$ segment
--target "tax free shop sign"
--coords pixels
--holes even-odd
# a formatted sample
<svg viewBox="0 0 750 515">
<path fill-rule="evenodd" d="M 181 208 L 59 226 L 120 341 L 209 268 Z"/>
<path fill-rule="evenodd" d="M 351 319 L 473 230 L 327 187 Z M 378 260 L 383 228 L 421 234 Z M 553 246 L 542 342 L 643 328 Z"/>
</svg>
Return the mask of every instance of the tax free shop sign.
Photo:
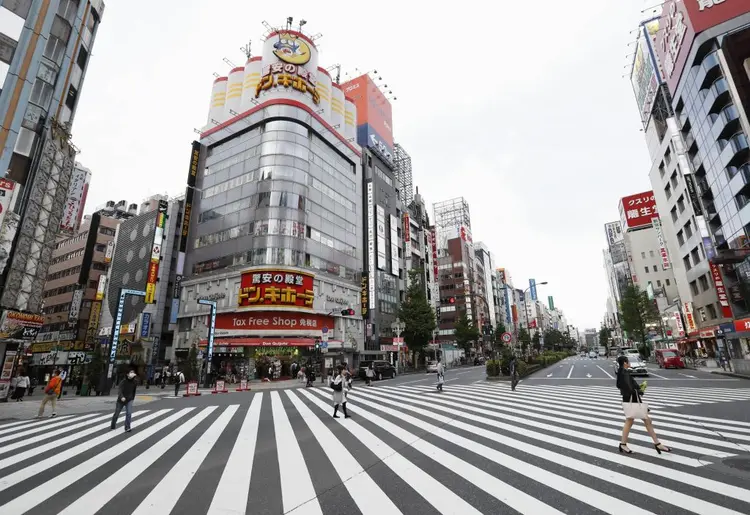
<svg viewBox="0 0 750 515">
<path fill-rule="evenodd" d="M 319 336 L 325 326 L 330 330 L 334 328 L 334 321 L 333 317 L 317 314 L 311 314 L 300 312 L 255 311 L 246 312 L 221 313 L 217 315 L 215 332 L 217 336 L 279 335 L 292 336 Z"/>
</svg>

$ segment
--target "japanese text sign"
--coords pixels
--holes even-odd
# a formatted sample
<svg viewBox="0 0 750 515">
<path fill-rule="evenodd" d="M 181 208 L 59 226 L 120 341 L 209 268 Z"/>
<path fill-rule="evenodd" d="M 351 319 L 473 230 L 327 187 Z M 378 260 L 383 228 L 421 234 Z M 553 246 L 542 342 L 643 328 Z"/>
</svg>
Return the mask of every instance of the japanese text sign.
<svg viewBox="0 0 750 515">
<path fill-rule="evenodd" d="M 280 306 L 312 309 L 314 300 L 313 275 L 301 272 L 295 272 L 280 270 L 263 269 L 242 273 L 240 289 L 238 296 L 238 307 L 257 307 Z"/>
<path fill-rule="evenodd" d="M 733 318 L 732 310 L 728 298 L 726 290 L 720 270 L 717 264 L 709 261 L 710 270 L 715 286 L 719 303 L 721 307 L 723 318 Z"/>
<path fill-rule="evenodd" d="M 653 191 L 648 191 L 641 193 L 625 197 L 620 200 L 620 207 L 621 221 L 623 225 L 623 230 L 628 230 L 647 227 L 652 225 L 652 219 L 656 216 L 658 216 L 658 212 Z"/>
</svg>

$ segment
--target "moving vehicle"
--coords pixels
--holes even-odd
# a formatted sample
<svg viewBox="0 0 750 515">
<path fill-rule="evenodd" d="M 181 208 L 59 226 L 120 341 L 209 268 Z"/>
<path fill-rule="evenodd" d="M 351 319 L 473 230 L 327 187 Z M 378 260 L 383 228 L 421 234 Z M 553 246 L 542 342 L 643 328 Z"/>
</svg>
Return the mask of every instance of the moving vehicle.
<svg viewBox="0 0 750 515">
<path fill-rule="evenodd" d="M 638 354 L 633 355 L 627 355 L 630 366 L 631 375 L 649 376 L 649 373 L 646 364 Z M 617 374 L 619 367 L 617 360 L 615 360 L 613 364 L 615 375 Z"/>
<path fill-rule="evenodd" d="M 437 373 L 437 362 L 433 361 L 427 363 L 426 368 L 427 373 Z"/>
<path fill-rule="evenodd" d="M 677 349 L 657 349 L 655 352 L 657 362 L 660 368 L 685 368 L 685 364 Z"/>
<path fill-rule="evenodd" d="M 393 378 L 396 374 L 395 368 L 386 360 L 378 360 L 370 361 L 369 360 L 360 362 L 359 371 L 359 376 L 362 380 L 366 378 L 366 371 L 372 362 L 375 374 L 374 379 L 381 380 L 384 378 Z"/>
<path fill-rule="evenodd" d="M 590 359 L 597 359 L 598 357 L 598 352 L 594 350 L 590 350 L 592 351 L 589 351 L 588 355 Z"/>
</svg>

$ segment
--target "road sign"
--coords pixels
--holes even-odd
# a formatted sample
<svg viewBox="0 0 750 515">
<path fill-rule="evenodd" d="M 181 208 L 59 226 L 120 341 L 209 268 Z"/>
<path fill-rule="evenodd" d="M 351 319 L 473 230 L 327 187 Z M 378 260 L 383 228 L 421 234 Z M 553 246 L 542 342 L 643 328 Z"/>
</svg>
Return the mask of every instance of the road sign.
<svg viewBox="0 0 750 515">
<path fill-rule="evenodd" d="M 380 345 L 380 350 L 383 352 L 397 352 L 398 350 L 398 345 Z"/>
<path fill-rule="evenodd" d="M 393 343 L 396 345 L 400 346 L 403 345 L 404 341 L 404 339 L 400 337 L 394 337 L 393 339 Z"/>
<path fill-rule="evenodd" d="M 320 348 L 322 349 L 326 349 L 328 348 L 328 344 L 327 340 L 322 340 L 320 343 Z"/>
<path fill-rule="evenodd" d="M 512 341 L 512 337 L 511 333 L 507 332 L 504 332 L 501 336 L 502 341 L 505 343 L 509 343 Z"/>
<path fill-rule="evenodd" d="M 321 338 L 321 346 L 322 348 L 322 343 L 326 342 L 326 348 L 327 346 L 327 342 L 329 334 L 329 330 L 327 327 L 323 327 L 321 330 L 322 335 Z"/>
</svg>

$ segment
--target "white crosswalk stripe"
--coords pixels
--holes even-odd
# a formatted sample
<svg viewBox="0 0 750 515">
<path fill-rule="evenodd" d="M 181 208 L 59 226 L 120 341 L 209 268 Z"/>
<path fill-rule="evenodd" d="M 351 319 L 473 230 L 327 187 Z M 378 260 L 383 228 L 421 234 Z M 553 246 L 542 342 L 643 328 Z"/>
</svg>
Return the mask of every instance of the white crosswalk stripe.
<svg viewBox="0 0 750 515">
<path fill-rule="evenodd" d="M 0 425 L 0 514 L 9 515 L 28 513 L 93 514 L 106 512 L 116 505 L 116 513 L 233 515 L 245 513 L 334 514 L 492 514 L 508 512 L 537 515 L 572 513 L 605 513 L 619 515 L 690 513 L 716 515 L 750 513 L 750 488 L 743 476 L 728 474 L 720 463 L 750 454 L 750 423 L 675 412 L 675 407 L 750 400 L 747 389 L 649 387 L 647 392 L 657 433 L 674 452 L 657 455 L 645 430 L 637 423 L 630 435 L 632 457 L 617 452 L 623 418 L 617 391 L 611 387 L 522 383 L 515 393 L 505 384 L 452 385 L 437 393 L 433 386 L 383 384 L 372 388 L 356 387 L 350 392 L 348 409 L 353 418 L 331 418 L 330 389 L 320 388 L 252 393 L 219 406 L 207 399 L 194 400 L 189 407 L 172 402 L 167 409 L 136 410 L 130 434 L 109 430 L 111 414 L 94 413 Z"/>
</svg>

